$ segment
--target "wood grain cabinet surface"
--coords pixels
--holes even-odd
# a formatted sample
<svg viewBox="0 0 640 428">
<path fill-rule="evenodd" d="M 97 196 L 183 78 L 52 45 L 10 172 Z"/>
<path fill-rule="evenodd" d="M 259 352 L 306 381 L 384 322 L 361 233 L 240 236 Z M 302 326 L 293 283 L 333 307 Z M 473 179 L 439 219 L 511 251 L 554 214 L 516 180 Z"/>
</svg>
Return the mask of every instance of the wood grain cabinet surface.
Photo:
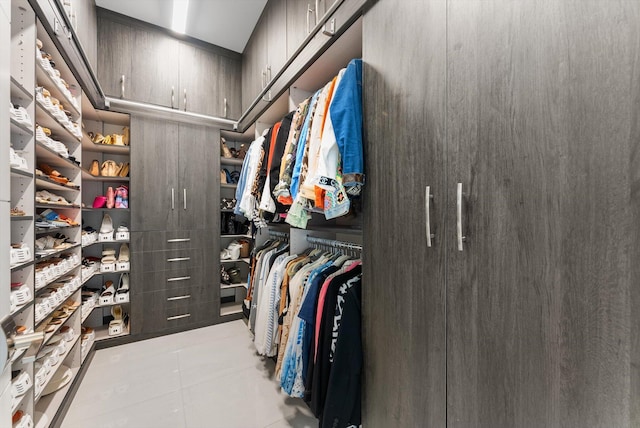
<svg viewBox="0 0 640 428">
<path fill-rule="evenodd" d="M 640 423 L 638 279 L 639 199 L 637 194 L 640 81 L 637 73 L 640 54 L 640 3 L 630 1 L 536 2 L 441 0 L 413 1 L 387 0 L 375 2 L 365 16 L 363 42 L 365 119 L 367 138 L 367 172 L 364 281 L 363 306 L 365 354 L 363 424 L 369 427 L 427 427 L 528 428 L 638 427 Z M 431 187 L 430 218 L 434 239 L 428 248 L 426 233 L 426 185 Z M 460 252 L 458 236 L 465 235 Z"/>
</svg>

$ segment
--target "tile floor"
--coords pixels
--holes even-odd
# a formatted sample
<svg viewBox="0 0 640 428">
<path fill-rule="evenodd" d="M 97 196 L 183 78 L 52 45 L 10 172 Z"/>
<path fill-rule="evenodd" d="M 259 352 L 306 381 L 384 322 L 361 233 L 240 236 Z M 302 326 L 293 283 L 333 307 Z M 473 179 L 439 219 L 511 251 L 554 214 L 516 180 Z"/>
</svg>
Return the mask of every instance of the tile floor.
<svg viewBox="0 0 640 428">
<path fill-rule="evenodd" d="M 63 422 L 62 428 L 234 428 L 315 428 L 319 425 L 302 400 L 289 398 L 281 392 L 273 377 L 274 364 L 272 360 L 259 357 L 255 352 L 250 333 L 241 320 L 97 351 Z"/>
</svg>

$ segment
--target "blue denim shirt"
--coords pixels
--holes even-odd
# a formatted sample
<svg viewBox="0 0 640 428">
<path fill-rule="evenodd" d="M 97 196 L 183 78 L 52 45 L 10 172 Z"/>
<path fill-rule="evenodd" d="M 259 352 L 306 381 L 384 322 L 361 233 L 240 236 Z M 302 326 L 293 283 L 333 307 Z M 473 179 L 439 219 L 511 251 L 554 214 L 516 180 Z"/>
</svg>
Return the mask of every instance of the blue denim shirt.
<svg viewBox="0 0 640 428">
<path fill-rule="evenodd" d="M 351 195 L 349 188 L 356 187 L 359 194 L 359 189 L 364 183 L 363 138 L 362 80 L 362 59 L 353 59 L 349 63 L 341 80 L 333 95 L 330 108 L 330 114 L 338 147 L 340 151 L 343 180 L 343 184 Z"/>
</svg>

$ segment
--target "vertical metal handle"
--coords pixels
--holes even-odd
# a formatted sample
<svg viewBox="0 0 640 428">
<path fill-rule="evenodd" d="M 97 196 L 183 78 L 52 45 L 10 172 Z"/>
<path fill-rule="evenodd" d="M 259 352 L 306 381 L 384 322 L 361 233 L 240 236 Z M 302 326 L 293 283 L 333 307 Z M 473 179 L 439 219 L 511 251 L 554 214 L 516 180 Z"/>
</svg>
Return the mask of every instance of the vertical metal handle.
<svg viewBox="0 0 640 428">
<path fill-rule="evenodd" d="M 175 94 L 175 88 L 176 87 L 172 86 L 171 91 L 171 108 L 174 108 Z"/>
<path fill-rule="evenodd" d="M 226 119 L 228 112 L 228 105 L 227 98 L 224 98 L 223 103 L 224 103 L 223 108 L 223 117 L 225 117 Z"/>
<path fill-rule="evenodd" d="M 171 190 L 171 209 L 174 210 L 175 208 L 175 191 L 173 187 Z"/>
<path fill-rule="evenodd" d="M 320 17 L 319 14 L 319 10 L 320 0 L 315 0 L 315 24 L 316 26 L 319 21 Z"/>
<path fill-rule="evenodd" d="M 187 210 L 187 191 L 185 187 L 183 190 L 183 209 L 186 210 Z"/>
<path fill-rule="evenodd" d="M 311 6 L 311 4 L 308 4 L 307 14 L 306 18 L 307 28 L 307 34 L 310 34 L 311 30 L 310 25 L 310 14 L 314 12 Z"/>
<path fill-rule="evenodd" d="M 185 88 L 184 93 L 184 111 L 188 110 L 187 109 L 187 91 Z"/>
<path fill-rule="evenodd" d="M 272 78 L 272 70 L 270 65 L 267 65 L 267 73 L 268 71 L 267 78 L 267 83 L 271 82 Z"/>
<path fill-rule="evenodd" d="M 121 77 L 121 98 L 124 98 L 125 96 L 125 77 L 124 73 Z"/>
<path fill-rule="evenodd" d="M 426 186 L 425 193 L 425 204 L 426 226 L 426 231 L 427 247 L 432 247 L 432 239 L 436 236 L 431 233 L 430 218 L 430 203 L 433 198 L 430 191 L 430 186 Z"/>
<path fill-rule="evenodd" d="M 264 68 L 261 73 L 262 75 L 262 77 L 261 88 L 264 89 L 266 85 L 266 71 Z"/>
<path fill-rule="evenodd" d="M 463 234 L 462 213 L 462 195 L 463 197 L 462 188 L 462 183 L 457 183 L 457 205 L 456 209 L 457 215 L 457 241 L 458 251 L 463 251 L 463 243 L 466 238 Z"/>
</svg>

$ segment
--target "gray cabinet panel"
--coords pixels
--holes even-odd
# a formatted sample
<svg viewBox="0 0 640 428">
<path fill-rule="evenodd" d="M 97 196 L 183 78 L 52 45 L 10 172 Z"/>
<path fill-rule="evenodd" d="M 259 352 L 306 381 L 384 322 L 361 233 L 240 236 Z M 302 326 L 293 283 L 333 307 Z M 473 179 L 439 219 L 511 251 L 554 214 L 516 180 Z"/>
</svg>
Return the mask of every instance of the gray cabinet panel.
<svg viewBox="0 0 640 428">
<path fill-rule="evenodd" d="M 95 0 L 86 0 L 73 3 L 73 9 L 76 16 L 76 20 L 78 24 L 76 34 L 82 45 L 90 65 L 95 69 L 97 65 L 97 18 Z"/>
<path fill-rule="evenodd" d="M 309 33 L 312 22 L 307 25 L 308 19 L 312 19 L 310 15 L 308 18 L 309 3 L 311 2 L 296 0 L 287 0 L 286 9 L 286 30 L 287 58 L 291 58 L 296 51 L 301 45 Z"/>
<path fill-rule="evenodd" d="M 261 18 L 258 22 L 246 46 L 243 54 L 242 77 L 242 110 L 246 110 L 261 92 L 263 90 L 266 78 L 267 52 L 267 31 L 266 16 L 264 12 Z"/>
<path fill-rule="evenodd" d="M 387 0 L 376 4 L 366 15 L 363 37 L 365 60 L 363 97 L 367 139 L 365 202 L 363 281 L 367 288 L 362 297 L 365 359 L 363 409 L 363 427 L 445 427 L 446 421 L 445 262 L 444 242 L 447 238 L 445 165 L 444 161 L 446 89 L 446 8 L 444 2 L 433 0 L 423 1 Z M 432 248 L 427 247 L 425 207 L 425 186 L 430 186 L 433 198 L 430 212 L 431 232 L 435 235 Z M 410 58 L 411 66 L 402 66 Z M 420 79 L 416 79 L 416 70 L 420 70 Z M 403 144 L 388 144 L 399 140 Z"/>
<path fill-rule="evenodd" d="M 134 54 L 135 41 L 133 35 L 133 28 L 126 24 L 108 19 L 99 13 L 97 20 L 98 24 L 97 33 L 98 40 L 100 40 L 101 47 L 98 52 L 96 74 L 104 93 L 109 96 L 116 97 L 121 97 L 123 92 L 121 77 L 125 75 L 125 80 L 124 93 L 126 98 L 130 98 L 130 82 L 128 80 L 132 73 L 131 64 L 131 58 Z"/>
<path fill-rule="evenodd" d="M 208 115 L 235 118 L 239 117 L 241 113 L 240 97 L 241 91 L 240 85 L 241 79 L 241 61 L 239 57 L 235 58 L 202 46 L 180 42 L 180 75 L 179 108 Z M 187 90 L 187 98 L 186 107 L 184 94 Z"/>
<path fill-rule="evenodd" d="M 220 167 L 219 144 L 220 134 L 218 129 L 195 125 L 181 124 L 179 131 L 180 146 L 179 153 L 179 201 L 178 208 L 180 219 L 180 228 L 185 229 L 198 229 L 219 230 L 219 218 L 220 192 L 218 184 Z"/>
<path fill-rule="evenodd" d="M 136 27 L 134 31 L 134 53 L 131 58 L 131 70 L 129 95 L 124 97 L 169 107 L 179 107 L 179 67 L 175 60 L 179 55 L 179 41 L 163 33 L 149 28 Z"/>
<path fill-rule="evenodd" d="M 131 208 L 131 231 L 140 231 L 176 229 L 178 222 L 178 181 L 177 177 L 178 159 L 178 125 L 169 122 L 131 116 L 131 133 L 137 137 L 131 148 L 130 188 Z"/>
<path fill-rule="evenodd" d="M 623 166 L 631 159 L 629 129 L 637 122 L 640 93 L 637 83 L 639 15 L 638 2 L 529 2 L 449 0 L 448 15 L 448 179 L 449 211 L 454 212 L 457 181 L 464 184 L 463 231 L 468 237 L 463 253 L 456 250 L 454 228 L 448 241 L 447 302 L 447 386 L 449 427 L 632 427 L 639 421 L 630 421 L 630 277 L 624 272 L 629 264 L 629 175 Z"/>
<path fill-rule="evenodd" d="M 267 9 L 267 48 L 268 80 L 275 78 L 276 74 L 282 69 L 287 59 L 287 38 L 286 0 L 271 0 L 266 7 Z"/>
</svg>

